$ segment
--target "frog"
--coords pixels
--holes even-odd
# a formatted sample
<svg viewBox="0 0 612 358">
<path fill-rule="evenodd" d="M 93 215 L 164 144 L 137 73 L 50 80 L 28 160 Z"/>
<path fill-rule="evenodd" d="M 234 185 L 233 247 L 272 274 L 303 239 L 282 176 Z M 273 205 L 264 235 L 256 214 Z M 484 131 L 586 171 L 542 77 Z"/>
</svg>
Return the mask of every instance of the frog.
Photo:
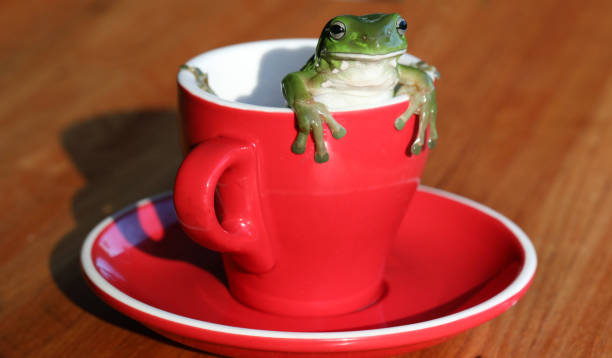
<svg viewBox="0 0 612 358">
<path fill-rule="evenodd" d="M 314 53 L 300 70 L 286 75 L 281 81 L 282 92 L 287 104 L 295 114 L 297 133 L 290 150 L 297 155 L 305 153 L 308 136 L 312 135 L 315 147 L 314 160 L 318 163 L 325 163 L 330 159 L 324 136 L 324 122 L 334 139 L 342 139 L 348 132 L 332 115 L 329 108 L 350 108 L 354 106 L 373 105 L 404 94 L 409 98 L 409 105 L 393 124 L 397 130 L 402 130 L 414 113 L 418 116 L 416 137 L 410 146 L 410 155 L 419 155 L 426 145 L 433 150 L 439 137 L 436 127 L 437 103 L 434 82 L 440 75 L 436 68 L 423 61 L 408 65 L 399 63 L 400 58 L 407 50 L 406 34 L 407 21 L 399 13 L 362 15 L 343 15 L 332 18 L 325 25 L 318 40 Z M 428 126 L 431 132 L 425 144 L 425 137 Z"/>
</svg>

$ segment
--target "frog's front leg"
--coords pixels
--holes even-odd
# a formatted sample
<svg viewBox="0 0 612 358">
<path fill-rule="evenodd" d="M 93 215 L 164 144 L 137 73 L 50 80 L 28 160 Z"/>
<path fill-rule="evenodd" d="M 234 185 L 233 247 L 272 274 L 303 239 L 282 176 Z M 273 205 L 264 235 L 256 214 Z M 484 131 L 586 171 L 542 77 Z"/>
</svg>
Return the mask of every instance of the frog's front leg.
<svg viewBox="0 0 612 358">
<path fill-rule="evenodd" d="M 293 110 L 296 116 L 298 132 L 296 138 L 291 147 L 292 151 L 297 154 L 302 154 L 305 152 L 307 139 L 310 133 L 312 133 L 315 145 L 315 161 L 319 163 L 325 162 L 329 160 L 329 155 L 326 146 L 323 133 L 323 121 L 329 127 L 333 137 L 337 139 L 341 138 L 346 134 L 346 130 L 332 117 L 324 103 L 316 102 L 308 89 L 309 74 L 302 72 L 295 72 L 288 75 L 283 79 L 282 84 L 283 94 L 288 104 Z"/>
<path fill-rule="evenodd" d="M 415 113 L 418 117 L 418 123 L 417 136 L 411 146 L 411 153 L 415 155 L 419 155 L 425 144 L 425 135 L 428 125 L 430 129 L 430 136 L 427 144 L 429 148 L 434 148 L 438 137 L 436 126 L 437 106 L 435 91 L 432 79 L 420 68 L 409 66 L 400 65 L 398 67 L 400 82 L 395 95 L 407 94 L 410 101 L 409 106 L 403 114 L 396 120 L 395 125 L 398 130 L 402 130 L 408 119 Z"/>
</svg>

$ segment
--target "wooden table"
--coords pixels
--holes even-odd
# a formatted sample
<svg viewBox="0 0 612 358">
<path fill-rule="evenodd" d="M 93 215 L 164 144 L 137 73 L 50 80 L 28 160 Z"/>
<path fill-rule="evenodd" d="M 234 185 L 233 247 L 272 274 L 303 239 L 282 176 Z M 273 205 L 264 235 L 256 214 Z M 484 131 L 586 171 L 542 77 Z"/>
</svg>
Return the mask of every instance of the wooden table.
<svg viewBox="0 0 612 358">
<path fill-rule="evenodd" d="M 438 85 L 440 143 L 431 156 L 422 182 L 480 201 L 510 217 L 531 236 L 539 257 L 539 267 L 531 289 L 517 305 L 497 318 L 434 347 L 407 356 L 418 357 L 612 357 L 612 65 L 612 2 L 601 0 L 575 2 L 541 1 L 301 1 L 89 1 L 63 0 L 33 3 L 10 0 L 0 3 L 0 177 L 2 218 L 0 229 L 0 357 L 176 357 L 197 356 L 201 354 L 167 340 L 104 305 L 87 287 L 79 269 L 79 249 L 87 232 L 105 216 L 141 198 L 170 189 L 181 157 L 178 140 L 175 77 L 179 65 L 193 55 L 223 45 L 260 39 L 316 36 L 327 19 L 340 13 L 401 12 L 408 20 L 409 51 L 436 65 L 443 75 Z"/>
</svg>

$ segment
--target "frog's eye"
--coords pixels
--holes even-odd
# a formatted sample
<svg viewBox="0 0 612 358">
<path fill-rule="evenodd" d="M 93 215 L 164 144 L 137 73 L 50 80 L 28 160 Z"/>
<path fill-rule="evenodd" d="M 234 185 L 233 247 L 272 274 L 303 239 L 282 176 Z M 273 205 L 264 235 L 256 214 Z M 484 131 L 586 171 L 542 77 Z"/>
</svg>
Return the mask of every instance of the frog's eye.
<svg viewBox="0 0 612 358">
<path fill-rule="evenodd" d="M 334 22 L 330 24 L 329 31 L 331 37 L 337 40 L 343 38 L 346 32 L 346 28 L 345 24 L 339 21 L 334 21 Z"/>
<path fill-rule="evenodd" d="M 396 22 L 396 26 L 397 30 L 400 35 L 404 35 L 407 28 L 407 24 L 405 20 L 402 18 L 398 18 Z"/>
</svg>

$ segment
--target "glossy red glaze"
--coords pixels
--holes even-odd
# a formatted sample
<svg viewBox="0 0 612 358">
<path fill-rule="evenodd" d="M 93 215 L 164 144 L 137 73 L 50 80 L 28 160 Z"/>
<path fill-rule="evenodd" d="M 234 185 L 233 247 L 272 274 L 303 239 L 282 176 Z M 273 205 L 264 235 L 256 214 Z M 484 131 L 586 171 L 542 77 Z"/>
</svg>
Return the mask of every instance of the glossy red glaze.
<svg viewBox="0 0 612 358">
<path fill-rule="evenodd" d="M 417 186 L 426 161 L 427 150 L 417 156 L 408 155 L 414 132 L 414 117 L 402 132 L 395 129 L 394 121 L 407 107 L 407 101 L 369 109 L 334 113 L 334 117 L 347 129 L 346 137 L 334 140 L 326 127 L 325 133 L 330 159 L 327 163 L 315 163 L 312 141 L 305 154 L 297 155 L 289 150 L 296 133 L 293 112 L 268 112 L 263 109 L 237 108 L 195 95 L 179 84 L 179 99 L 184 137 L 190 151 L 177 174 L 174 199 L 179 220 L 189 237 L 206 247 L 226 253 L 224 258 L 230 290 L 236 298 L 249 305 L 268 312 L 306 316 L 338 314 L 360 309 L 374 302 L 383 292 L 382 277 L 391 242 L 397 231 Z M 215 194 L 218 212 L 215 216 Z"/>
<path fill-rule="evenodd" d="M 515 304 L 527 289 L 535 271 L 536 257 L 530 242 L 518 227 L 492 210 L 465 199 L 432 189 L 421 189 L 416 195 L 395 241 L 384 273 L 385 293 L 378 302 L 360 311 L 338 316 L 300 318 L 268 314 L 245 306 L 234 299 L 227 289 L 221 256 L 198 245 L 188 239 L 177 223 L 170 195 L 142 202 L 104 221 L 94 229 L 85 242 L 81 258 L 85 274 L 96 293 L 113 307 L 168 337 L 193 347 L 228 356 L 243 357 L 262 357 L 310 354 L 385 356 L 418 349 L 437 343 L 496 316 Z"/>
</svg>

